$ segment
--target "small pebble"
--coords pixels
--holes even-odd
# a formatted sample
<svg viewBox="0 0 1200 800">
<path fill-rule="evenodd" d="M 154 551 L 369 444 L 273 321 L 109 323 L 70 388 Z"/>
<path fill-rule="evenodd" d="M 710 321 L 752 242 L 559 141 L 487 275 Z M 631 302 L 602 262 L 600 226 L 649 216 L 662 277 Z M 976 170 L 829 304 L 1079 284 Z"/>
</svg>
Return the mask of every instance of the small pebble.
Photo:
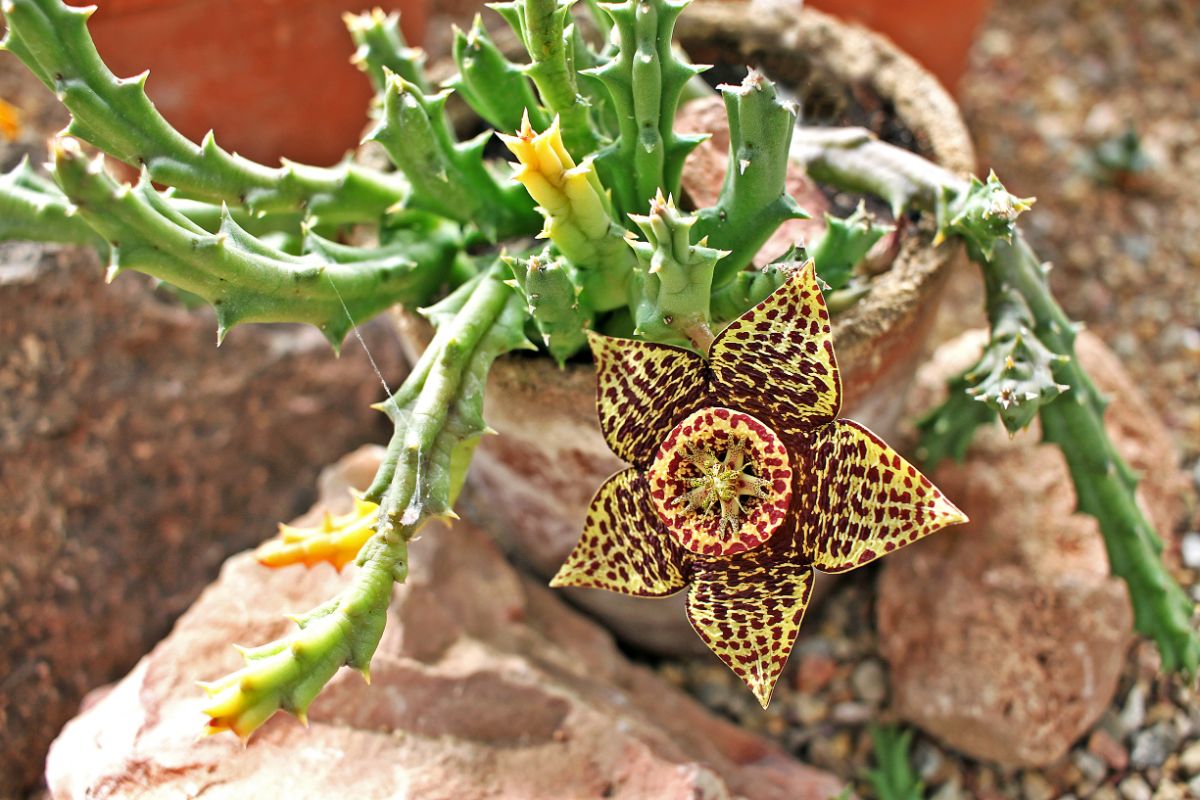
<svg viewBox="0 0 1200 800">
<path fill-rule="evenodd" d="M 1086 750 L 1077 750 L 1072 753 L 1072 760 L 1082 775 L 1084 780 L 1090 784 L 1096 784 L 1102 781 L 1107 773 L 1107 765 L 1101 758 Z"/>
<path fill-rule="evenodd" d="M 799 694 L 794 697 L 791 709 L 797 719 L 802 725 L 811 726 L 828 718 L 829 710 L 827 702 L 820 697 L 806 694 Z"/>
<path fill-rule="evenodd" d="M 1200 569 L 1200 532 L 1194 531 L 1189 531 L 1182 536 L 1181 545 L 1181 552 L 1182 560 L 1185 566 L 1190 569 Z"/>
<path fill-rule="evenodd" d="M 809 693 L 815 693 L 827 686 L 833 679 L 837 671 L 837 662 L 824 653 L 815 653 L 801 657 L 797 671 L 794 684 L 797 690 Z"/>
<path fill-rule="evenodd" d="M 1173 725 L 1168 722 L 1162 722 L 1150 728 L 1140 731 L 1134 735 L 1130 756 L 1130 762 L 1135 769 L 1144 769 L 1161 766 L 1172 752 L 1177 744 L 1178 738 Z"/>
<path fill-rule="evenodd" d="M 930 783 L 939 772 L 946 759 L 942 751 L 934 744 L 926 740 L 920 740 L 913 751 L 912 763 L 920 778 Z"/>
<path fill-rule="evenodd" d="M 1180 756 L 1180 765 L 1184 772 L 1189 777 L 1200 774 L 1200 741 L 1196 741 L 1188 745 L 1183 751 Z"/>
<path fill-rule="evenodd" d="M 863 703 L 849 701 L 837 703 L 833 708 L 829 718 L 835 723 L 841 725 L 862 725 L 872 719 L 874 712 L 870 707 Z"/>
<path fill-rule="evenodd" d="M 810 751 L 811 760 L 816 765 L 836 772 L 844 768 L 852 750 L 852 742 L 849 732 L 842 731 L 831 737 L 819 737 L 813 741 Z"/>
<path fill-rule="evenodd" d="M 943 784 L 938 790 L 930 796 L 929 800 L 963 800 L 964 796 L 958 782 L 954 781 Z"/>
<path fill-rule="evenodd" d="M 1130 689 L 1118 718 L 1122 734 L 1128 735 L 1141 728 L 1145 718 L 1147 689 L 1145 685 L 1139 682 Z"/>
<path fill-rule="evenodd" d="M 1188 782 L 1187 787 L 1191 797 L 1200 797 L 1200 775 L 1197 775 Z"/>
<path fill-rule="evenodd" d="M 1055 797 L 1054 788 L 1040 773 L 1032 771 L 1025 771 L 1021 779 L 1021 788 L 1023 800 L 1051 800 Z"/>
<path fill-rule="evenodd" d="M 1121 796 L 1127 800 L 1152 800 L 1152 790 L 1143 778 L 1139 775 L 1134 774 L 1121 781 L 1119 785 Z"/>
<path fill-rule="evenodd" d="M 1102 786 L 1089 795 L 1092 800 L 1121 800 L 1121 796 L 1117 790 L 1110 786 Z"/>
<path fill-rule="evenodd" d="M 1089 738 L 1087 748 L 1090 752 L 1103 760 L 1111 770 L 1122 771 L 1128 766 L 1129 756 L 1125 747 L 1108 733 L 1102 729 L 1096 729 Z"/>
<path fill-rule="evenodd" d="M 875 659 L 869 659 L 860 663 L 854 670 L 851 677 L 851 685 L 856 695 L 860 700 L 872 704 L 879 704 L 886 698 L 887 692 L 885 671 L 881 663 Z"/>
<path fill-rule="evenodd" d="M 1160 782 L 1154 792 L 1152 800 L 1187 800 L 1194 795 L 1187 794 L 1186 788 L 1183 784 L 1172 781 Z"/>
</svg>

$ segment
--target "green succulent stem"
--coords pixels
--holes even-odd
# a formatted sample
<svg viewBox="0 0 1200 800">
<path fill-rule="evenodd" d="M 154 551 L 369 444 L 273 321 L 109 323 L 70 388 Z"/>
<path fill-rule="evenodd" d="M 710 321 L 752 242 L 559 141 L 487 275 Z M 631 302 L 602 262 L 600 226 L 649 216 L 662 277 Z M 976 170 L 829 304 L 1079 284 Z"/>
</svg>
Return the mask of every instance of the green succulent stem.
<svg viewBox="0 0 1200 800">
<path fill-rule="evenodd" d="M 504 17 L 524 44 L 532 62 L 525 71 L 533 81 L 547 111 L 561 119 L 565 146 L 575 159 L 579 160 L 596 150 L 597 142 L 587 102 L 579 90 L 574 57 L 574 38 L 570 12 L 571 3 L 563 0 L 514 0 L 489 6 Z"/>
<path fill-rule="evenodd" d="M 718 290 L 749 265 L 767 239 L 785 220 L 807 217 L 786 190 L 789 150 L 797 112 L 778 98 L 773 83 L 752 69 L 740 86 L 720 86 L 726 107 L 730 132 L 730 153 L 725 179 L 716 206 L 700 210 L 695 235 L 708 238 L 710 246 L 731 252 L 716 268 L 713 284 Z"/>
<path fill-rule="evenodd" d="M 145 168 L 153 181 L 175 187 L 195 197 L 232 206 L 242 205 L 256 212 L 301 211 L 323 223 L 374 221 L 408 196 L 408 186 L 399 176 L 382 173 L 347 161 L 336 167 L 322 168 L 287 162 L 281 168 L 270 168 L 222 150 L 210 134 L 198 146 L 174 129 L 158 112 L 143 91 L 147 74 L 120 80 L 103 63 L 89 35 L 86 22 L 95 8 L 74 8 L 58 0 L 3 0 L 1 6 L 9 29 L 0 47 L 15 54 L 44 84 L 54 91 L 73 116 L 66 132 L 92 144 L 120 161 Z"/>
<path fill-rule="evenodd" d="M 414 526 L 426 518 L 451 514 L 452 505 L 477 441 L 488 430 L 483 419 L 483 394 L 487 373 L 495 358 L 511 349 L 533 347 L 523 335 L 527 317 L 524 299 L 504 282 L 506 267 L 497 259 L 488 269 L 424 313 L 438 330 L 402 386 L 381 407 L 395 427 L 381 466 L 364 497 L 381 505 L 381 528 Z"/>
<path fill-rule="evenodd" d="M 878 224 L 873 215 L 868 212 L 861 202 L 854 213 L 844 219 L 826 214 L 826 228 L 822 236 L 813 244 L 810 252 L 815 264 L 817 273 L 828 287 L 827 293 L 843 289 L 850 281 L 854 270 L 879 239 L 892 230 L 894 226 Z"/>
<path fill-rule="evenodd" d="M 1041 262 L 1009 219 L 986 241 L 980 241 L 977 224 L 968 236 L 959 225 L 941 225 L 944 234 L 966 238 L 968 253 L 984 272 L 993 329 L 989 350 L 996 349 L 998 363 L 1027 357 L 1012 352 L 1017 340 L 1031 350 L 1029 376 L 1038 390 L 1013 399 L 1010 425 L 1036 408 L 1045 440 L 1061 449 L 1074 483 L 1079 511 L 1097 518 L 1113 572 L 1127 583 L 1137 630 L 1157 643 L 1164 670 L 1194 676 L 1200 666 L 1200 637 L 1190 624 L 1194 605 L 1161 562 L 1162 543 L 1136 500 L 1137 476 L 1116 450 L 1103 422 L 1106 403 L 1075 357 L 1074 342 L 1077 328 L 1052 297 Z M 985 189 L 995 197 L 1001 190 L 978 181 L 966 181 L 916 155 L 884 143 L 862 130 L 832 132 L 799 128 L 792 152 L 814 179 L 850 191 L 861 191 L 879 195 L 899 213 L 911 207 L 929 212 Z M 923 421 L 928 455 L 964 454 L 973 430 L 996 416 L 982 401 L 957 393 Z M 951 384 L 956 389 L 988 387 L 970 379 L 979 372 L 974 368 Z"/>
<path fill-rule="evenodd" d="M 644 209 L 659 191 L 673 196 L 678 194 L 684 161 L 688 154 L 707 136 L 680 136 L 673 128 L 679 100 L 688 81 L 707 68 L 689 64 L 672 47 L 674 26 L 686 3 L 675 0 L 625 0 L 600 6 L 616 31 L 618 45 L 611 60 L 586 72 L 606 87 L 617 117 L 619 135 L 597 157 L 597 168 L 606 186 L 612 189 L 616 206 L 623 212 Z"/>
<path fill-rule="evenodd" d="M 564 362 L 587 344 L 586 331 L 591 328 L 594 312 L 584 296 L 577 271 L 565 258 L 553 256 L 547 251 L 525 257 L 505 258 L 505 263 L 513 277 L 509 283 L 520 291 L 526 302 L 528 312 L 544 344 L 551 355 L 562 366 Z"/>
<path fill-rule="evenodd" d="M 91 228 L 56 184 L 33 169 L 25 158 L 8 173 L 0 175 L 0 240 L 23 240 L 86 245 L 96 248 L 107 259 L 108 242 Z M 232 216 L 233 220 L 249 234 L 261 237 L 282 237 L 292 246 L 287 252 L 299 252 L 303 222 L 300 214 L 286 213 L 256 215 L 241 209 L 228 209 L 218 205 L 178 197 L 172 190 L 159 193 L 160 202 L 211 233 L 218 232 L 225 216 Z"/>
<path fill-rule="evenodd" d="M 426 313 L 437 326 L 435 337 L 402 386 L 382 407 L 397 428 L 365 499 L 380 504 L 375 532 L 358 554 L 356 573 L 344 592 L 307 613 L 293 618 L 300 629 L 271 643 L 242 651 L 246 667 L 204 687 L 213 697 L 211 729 L 231 728 L 245 736 L 280 709 L 304 719 L 309 704 L 342 666 L 349 666 L 369 677 L 370 662 L 382 636 L 394 583 L 406 581 L 408 570 L 408 543 L 430 518 L 453 516 L 451 507 L 461 487 L 473 448 L 487 430 L 482 418 L 482 402 L 488 367 L 497 356 L 516 347 L 529 346 L 522 333 L 526 319 L 520 297 L 501 281 L 502 267 L 498 261 Z"/>
<path fill-rule="evenodd" d="M 228 726 L 245 738 L 278 710 L 284 710 L 306 721 L 308 706 L 339 669 L 346 665 L 362 673 L 369 681 L 371 660 L 383 633 L 394 583 L 406 579 L 407 543 L 414 533 L 413 529 L 375 534 L 364 546 L 357 560 L 358 568 L 348 586 L 339 595 L 306 613 L 292 617 L 299 627 L 284 637 L 254 648 L 239 648 L 246 666 L 216 681 L 200 684 L 212 697 L 210 730 L 214 732 Z M 229 709 L 228 714 L 221 714 L 222 705 Z"/>
<path fill-rule="evenodd" d="M 450 91 L 428 96 L 398 75 L 389 75 L 381 119 L 366 138 L 380 142 L 396 165 L 408 178 L 413 190 L 407 206 L 431 212 L 462 223 L 471 223 L 492 240 L 532 235 L 538 228 L 538 216 L 525 192 L 516 184 L 503 185 L 484 163 L 483 152 L 491 131 L 460 144 L 449 126 L 444 110 Z"/>
<path fill-rule="evenodd" d="M 499 131 L 514 132 L 520 128 L 523 114 L 528 114 L 531 124 L 540 131 L 549 125 L 549 118 L 539 103 L 529 79 L 524 70 L 509 60 L 492 40 L 477 14 L 468 32 L 455 28 L 452 54 L 459 72 L 445 85 L 458 93 L 481 118 Z"/>
<path fill-rule="evenodd" d="M 648 215 L 629 215 L 641 232 L 644 240 L 627 240 L 639 262 L 633 293 L 636 297 L 634 308 L 635 334 L 651 341 L 689 344 L 703 355 L 713 339 L 710 305 L 714 269 L 727 252 L 691 242 L 691 232 L 698 218 L 679 212 L 672 199 L 664 199 L 661 191 L 651 203 Z"/>
<path fill-rule="evenodd" d="M 768 264 L 759 269 L 741 271 L 722 287 L 714 291 L 711 298 L 711 314 L 720 329 L 762 301 L 786 282 L 790 271 L 781 264 Z"/>
<path fill-rule="evenodd" d="M 89 162 L 73 139 L 61 139 L 54 148 L 55 178 L 81 218 L 111 246 L 109 279 L 128 269 L 143 272 L 205 299 L 217 310 L 220 339 L 236 324 L 244 322 L 306 322 L 317 326 L 336 348 L 351 327 L 394 304 L 421 302 L 436 286 L 459 244 L 455 231 L 442 229 L 426 241 L 423 248 L 366 261 L 343 263 L 314 255 L 295 256 L 272 248 L 244 231 L 227 212 L 217 233 L 210 233 L 171 207 L 145 177 L 136 187 L 120 184 L 104 173 L 102 157 Z"/>
<path fill-rule="evenodd" d="M 356 49 L 351 61 L 367 75 L 377 94 L 382 95 L 387 86 L 386 76 L 389 72 L 398 75 L 426 93 L 430 90 L 424 75 L 425 52 L 419 48 L 409 47 L 400 28 L 400 16 L 398 12 L 386 14 L 378 7 L 371 11 L 358 14 L 347 13 L 342 17 Z"/>
<path fill-rule="evenodd" d="M 22 160 L 12 171 L 0 175 L 0 240 L 22 240 L 87 245 L 106 251 L 108 243 L 88 225 L 58 187 L 37 175 L 26 160 Z"/>
</svg>

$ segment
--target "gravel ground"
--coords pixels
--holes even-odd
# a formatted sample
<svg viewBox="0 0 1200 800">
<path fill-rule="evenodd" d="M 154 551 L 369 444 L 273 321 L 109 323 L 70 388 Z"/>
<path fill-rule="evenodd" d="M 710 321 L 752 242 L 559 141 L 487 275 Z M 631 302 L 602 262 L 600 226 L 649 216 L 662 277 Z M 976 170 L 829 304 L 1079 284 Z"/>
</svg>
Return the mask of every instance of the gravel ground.
<svg viewBox="0 0 1200 800">
<path fill-rule="evenodd" d="M 1026 231 L 1040 255 L 1053 262 L 1052 285 L 1070 315 L 1085 322 L 1116 350 L 1177 437 L 1179 461 L 1200 487 L 1200 192 L 1200 14 L 1200 4 L 1188 1 L 1011 0 L 996 5 L 975 47 L 971 70 L 958 92 L 968 124 L 976 140 L 983 172 L 994 167 L 1015 195 L 1036 195 L 1040 201 L 1026 219 Z M 1143 642 L 1130 651 L 1120 688 L 1110 710 L 1061 762 L 1042 770 L 1004 769 L 958 756 L 926 737 L 915 737 L 912 757 L 933 798 L 1135 800 L 1200 799 L 1200 715 L 1194 691 L 1158 676 L 1155 647 Z M 890 722 L 886 668 L 876 654 L 873 605 L 876 571 L 869 568 L 842 579 L 833 595 L 807 621 L 790 670 L 780 684 L 769 712 L 762 711 L 729 671 L 713 659 L 663 663 L 659 669 L 720 712 L 776 738 L 799 757 L 854 782 L 863 796 L 871 796 L 860 775 L 871 762 L 869 722 Z M 1098 170 L 1096 150 L 1120 136 L 1132 121 L 1150 166 L 1139 174 Z M 1178 575 L 1200 601 L 1200 515 L 1194 495 L 1177 527 L 1185 565 Z"/>
</svg>

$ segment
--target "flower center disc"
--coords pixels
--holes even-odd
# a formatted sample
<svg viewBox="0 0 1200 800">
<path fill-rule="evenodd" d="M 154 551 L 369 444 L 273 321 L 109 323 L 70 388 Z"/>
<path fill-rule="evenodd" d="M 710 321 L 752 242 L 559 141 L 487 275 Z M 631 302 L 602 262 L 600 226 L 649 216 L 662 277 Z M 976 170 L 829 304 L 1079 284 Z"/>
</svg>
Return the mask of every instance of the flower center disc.
<svg viewBox="0 0 1200 800">
<path fill-rule="evenodd" d="M 767 541 L 785 519 L 791 497 L 792 473 L 786 449 L 776 433 L 750 414 L 719 407 L 709 407 L 693 413 L 679 424 L 665 438 L 647 475 L 656 511 L 673 536 L 689 551 L 707 556 L 726 556 L 753 549 Z"/>
</svg>

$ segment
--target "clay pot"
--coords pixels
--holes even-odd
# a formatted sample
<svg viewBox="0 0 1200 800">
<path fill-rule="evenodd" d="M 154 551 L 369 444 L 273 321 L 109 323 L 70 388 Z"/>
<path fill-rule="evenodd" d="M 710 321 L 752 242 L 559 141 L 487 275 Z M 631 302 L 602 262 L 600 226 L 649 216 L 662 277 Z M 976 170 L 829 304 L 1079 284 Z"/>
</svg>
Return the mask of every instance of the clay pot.
<svg viewBox="0 0 1200 800">
<path fill-rule="evenodd" d="M 592 494 L 607 477 L 624 466 L 608 449 L 599 430 L 594 404 L 595 380 L 591 365 L 570 365 L 561 370 L 546 358 L 510 355 L 493 366 L 485 399 L 485 418 L 501 435 L 486 437 L 477 450 L 462 504 L 471 519 L 489 529 L 517 559 L 545 578 L 553 575 L 577 540 Z M 680 18 L 678 34 L 685 49 L 697 61 L 727 66 L 754 64 L 804 98 L 807 106 L 840 125 L 885 120 L 887 137 L 908 140 L 918 152 L 955 171 L 968 171 L 975 162 L 970 141 L 955 105 L 936 80 L 884 38 L 811 10 L 798 17 L 768 13 L 748 14 L 737 4 L 697 4 Z M 945 275 L 962 257 L 958 248 L 932 248 L 929 225 L 911 228 L 891 269 L 877 278 L 869 295 L 835 320 L 834 333 L 844 388 L 844 415 L 861 421 L 886 438 L 894 436 L 913 374 L 925 355 Z M 570 599 L 602 618 L 617 635 L 633 645 L 658 653 L 702 652 L 705 648 L 686 621 L 682 594 L 662 600 L 633 599 L 599 590 L 566 590 Z M 429 330 L 421 321 L 401 315 L 401 328 L 411 356 L 428 340 Z"/>
<path fill-rule="evenodd" d="M 911 55 L 950 90 L 955 90 L 968 65 L 969 53 L 977 32 L 991 5 L 991 0 L 907 0 L 901 3 L 894 0 L 804 0 L 803 5 L 830 13 L 842 19 L 858 23 L 888 37 L 905 52 Z M 767 0 L 789 7 L 794 14 L 800 11 L 802 0 Z"/>
<path fill-rule="evenodd" d="M 116 75 L 126 77 L 151 69 L 147 92 L 158 108 L 184 135 L 197 142 L 211 128 L 222 146 L 265 164 L 276 164 L 281 157 L 319 165 L 334 164 L 357 145 L 366 122 L 371 90 L 367 79 L 348 61 L 355 49 L 341 18 L 344 11 L 358 12 L 373 5 L 401 11 L 404 34 L 410 42 L 421 43 L 425 25 L 427 0 L 237 0 L 69 0 L 74 5 L 96 4 L 99 8 L 88 24 L 98 50 Z"/>
</svg>

